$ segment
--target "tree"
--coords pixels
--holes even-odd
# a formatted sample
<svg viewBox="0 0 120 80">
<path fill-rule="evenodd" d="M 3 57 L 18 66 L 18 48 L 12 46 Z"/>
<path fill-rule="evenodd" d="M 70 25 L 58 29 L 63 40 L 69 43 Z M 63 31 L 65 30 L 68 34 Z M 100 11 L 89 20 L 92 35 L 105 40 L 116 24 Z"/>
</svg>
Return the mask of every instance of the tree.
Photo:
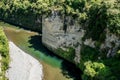
<svg viewBox="0 0 120 80">
<path fill-rule="evenodd" d="M 83 80 L 110 80 L 111 76 L 110 78 L 111 75 L 111 72 L 109 68 L 102 63 L 98 62 L 94 62 L 88 61 L 84 63 L 85 68 L 82 76 Z M 109 78 L 108 79 L 108 77 L 109 77 Z"/>
</svg>

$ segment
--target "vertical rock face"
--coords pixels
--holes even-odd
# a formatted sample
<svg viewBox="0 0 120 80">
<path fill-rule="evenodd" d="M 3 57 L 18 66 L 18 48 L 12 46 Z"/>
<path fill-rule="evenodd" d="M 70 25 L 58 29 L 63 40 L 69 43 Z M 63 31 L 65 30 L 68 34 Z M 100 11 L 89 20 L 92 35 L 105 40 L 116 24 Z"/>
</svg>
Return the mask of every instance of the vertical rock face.
<svg viewBox="0 0 120 80">
<path fill-rule="evenodd" d="M 76 63 L 80 63 L 80 56 L 81 58 L 80 54 L 82 46 L 82 45 L 89 46 L 89 47 L 98 49 L 99 51 L 103 49 L 107 49 L 108 53 L 106 56 L 111 56 L 115 55 L 115 54 L 118 49 L 119 46 L 120 48 L 120 38 L 118 37 L 106 30 L 106 35 L 105 35 L 106 37 L 104 42 L 100 43 L 99 48 L 99 50 L 96 45 L 96 43 L 99 41 L 93 41 L 92 38 L 85 39 L 83 42 L 83 37 L 85 37 L 85 33 L 86 31 L 81 26 L 78 22 L 78 21 L 69 16 L 63 16 L 65 15 L 59 16 L 58 13 L 55 11 L 53 11 L 51 16 L 46 18 L 43 18 L 42 33 L 42 41 L 45 46 L 49 49 L 55 53 L 59 55 L 60 54 L 62 53 L 56 50 L 59 49 L 66 52 L 63 53 L 69 52 L 67 53 L 70 53 L 68 48 L 73 48 L 75 52 L 73 53 L 76 55 L 72 56 L 75 58 L 71 61 L 74 61 Z M 111 44 L 114 43 L 114 46 Z"/>
<path fill-rule="evenodd" d="M 54 49 L 57 49 L 59 44 L 58 43 L 58 36 L 63 34 L 63 30 L 62 29 L 63 25 L 62 20 L 58 17 L 60 16 L 54 16 L 56 15 L 49 17 L 50 18 L 45 18 L 43 21 L 43 25 L 44 27 L 42 29 L 42 37 L 43 35 L 42 39 L 43 43 L 47 45 L 48 46 L 49 46 Z"/>
<path fill-rule="evenodd" d="M 54 52 L 58 49 L 60 48 L 65 51 L 67 51 L 67 48 L 72 47 L 74 49 L 75 49 L 76 54 L 74 55 L 77 56 L 74 60 L 77 62 L 81 61 L 80 60 L 80 47 L 81 49 L 80 45 L 82 44 L 82 38 L 84 35 L 84 31 L 78 23 L 77 20 L 75 21 L 70 17 L 66 17 L 62 18 L 64 17 L 58 15 L 57 12 L 52 12 L 52 16 L 48 17 L 49 18 L 44 18 L 43 21 L 42 36 L 42 40 L 43 44 Z"/>
<path fill-rule="evenodd" d="M 119 47 L 120 49 L 120 37 L 116 36 L 116 35 L 111 33 L 107 30 L 106 38 L 104 43 L 102 43 L 100 48 L 102 49 L 107 48 L 108 48 L 108 51 L 106 56 L 109 57 L 114 56 L 118 49 Z"/>
</svg>

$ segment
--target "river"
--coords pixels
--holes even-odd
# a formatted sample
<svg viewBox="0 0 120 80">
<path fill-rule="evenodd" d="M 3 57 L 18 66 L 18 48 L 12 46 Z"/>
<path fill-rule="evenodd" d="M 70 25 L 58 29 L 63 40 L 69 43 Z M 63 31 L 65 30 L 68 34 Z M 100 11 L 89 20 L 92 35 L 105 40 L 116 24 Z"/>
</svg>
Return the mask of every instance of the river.
<svg viewBox="0 0 120 80">
<path fill-rule="evenodd" d="M 28 30 L 26 30 L 22 28 L 17 27 L 3 22 L 0 22 L 0 26 L 3 26 L 4 27 L 4 31 L 8 39 L 13 42 L 20 48 L 27 53 L 31 55 L 36 58 L 36 59 L 40 61 L 40 62 L 43 66 L 44 78 L 43 80 L 81 80 L 80 77 L 80 73 L 79 69 L 76 68 L 74 64 L 70 63 L 67 61 L 66 61 L 55 55 L 50 51 L 43 46 L 41 42 L 41 35 L 39 33 Z"/>
</svg>

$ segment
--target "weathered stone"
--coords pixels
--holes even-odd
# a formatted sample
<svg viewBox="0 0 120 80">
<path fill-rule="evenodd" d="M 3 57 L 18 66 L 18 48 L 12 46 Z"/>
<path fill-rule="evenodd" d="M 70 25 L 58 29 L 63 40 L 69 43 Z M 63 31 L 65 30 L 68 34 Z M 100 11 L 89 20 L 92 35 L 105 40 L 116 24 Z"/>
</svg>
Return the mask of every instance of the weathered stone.
<svg viewBox="0 0 120 80">
<path fill-rule="evenodd" d="M 57 54 L 60 54 L 56 52 L 55 51 L 59 48 L 60 48 L 65 51 L 69 50 L 66 48 L 71 47 L 74 49 L 75 49 L 75 55 L 74 60 L 76 63 L 80 63 L 80 59 L 81 55 L 80 57 L 81 48 L 82 46 L 80 45 L 86 45 L 90 47 L 99 49 L 100 52 L 103 49 L 109 49 L 107 55 L 106 55 L 107 57 L 112 56 L 114 56 L 118 49 L 119 46 L 120 48 L 120 41 L 119 37 L 113 34 L 111 34 L 106 28 L 106 38 L 104 42 L 102 43 L 98 41 L 100 44 L 99 43 L 97 47 L 95 44 L 97 41 L 93 41 L 92 38 L 86 39 L 83 41 L 82 38 L 85 37 L 84 35 L 86 31 L 81 26 L 78 22 L 77 20 L 72 19 L 72 17 L 68 16 L 60 16 L 56 13 L 58 12 L 52 12 L 52 15 L 51 16 L 47 18 L 43 18 L 43 22 L 42 35 L 42 41 L 45 46 L 49 49 Z M 66 29 L 64 28 L 65 26 L 66 28 Z M 114 43 L 114 47 L 113 45 Z"/>
<path fill-rule="evenodd" d="M 76 55 L 74 59 L 78 64 L 80 61 L 80 46 L 81 48 L 80 44 L 82 44 L 82 38 L 84 35 L 84 31 L 81 27 L 80 24 L 78 24 L 77 20 L 73 21 L 71 17 L 66 17 L 66 20 L 64 20 L 64 18 L 62 19 L 61 17 L 63 16 L 60 16 L 56 14 L 54 15 L 53 13 L 53 15 L 47 18 L 44 18 L 43 21 L 42 36 L 42 41 L 44 45 L 48 47 L 48 45 L 50 50 L 52 48 L 53 53 L 56 49 L 60 48 L 64 50 L 67 50 L 67 47 L 71 47 L 74 48 L 76 53 L 74 54 Z M 64 21 L 67 21 L 65 23 L 67 24 L 67 28 L 65 33 L 64 29 Z"/>
</svg>

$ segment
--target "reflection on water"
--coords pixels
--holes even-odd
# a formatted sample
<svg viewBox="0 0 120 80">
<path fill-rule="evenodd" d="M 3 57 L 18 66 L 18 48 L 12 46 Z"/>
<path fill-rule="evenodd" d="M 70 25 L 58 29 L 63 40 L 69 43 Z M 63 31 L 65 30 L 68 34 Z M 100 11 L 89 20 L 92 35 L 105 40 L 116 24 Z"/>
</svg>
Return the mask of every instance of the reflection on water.
<svg viewBox="0 0 120 80">
<path fill-rule="evenodd" d="M 16 45 L 26 52 L 28 53 L 37 59 L 42 63 L 44 70 L 44 80 L 81 80 L 80 77 L 81 71 L 75 67 L 75 65 L 68 62 L 55 55 L 50 51 L 43 46 L 41 42 L 41 37 L 38 33 L 25 30 L 21 29 L 15 28 L 12 26 L 13 27 L 4 27 L 4 30 L 9 40 L 13 41 Z M 8 26 L 8 24 L 6 25 Z"/>
</svg>

